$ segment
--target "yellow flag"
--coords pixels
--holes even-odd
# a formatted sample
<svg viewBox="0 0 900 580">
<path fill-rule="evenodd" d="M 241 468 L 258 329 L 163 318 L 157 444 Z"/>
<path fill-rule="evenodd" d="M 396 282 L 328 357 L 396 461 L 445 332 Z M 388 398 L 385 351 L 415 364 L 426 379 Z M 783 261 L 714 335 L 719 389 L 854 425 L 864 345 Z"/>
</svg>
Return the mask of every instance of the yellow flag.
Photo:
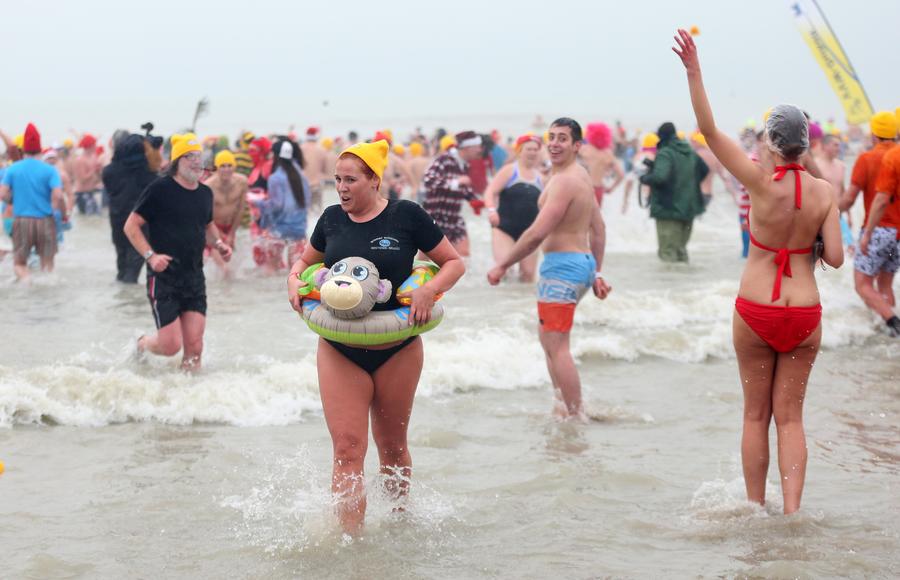
<svg viewBox="0 0 900 580">
<path fill-rule="evenodd" d="M 845 112 L 849 124 L 863 124 L 868 122 L 874 113 L 872 106 L 853 67 L 824 15 L 815 0 L 789 0 L 797 25 L 805 41 L 810 48 L 816 60 L 825 73 L 832 88 L 840 100 Z"/>
</svg>

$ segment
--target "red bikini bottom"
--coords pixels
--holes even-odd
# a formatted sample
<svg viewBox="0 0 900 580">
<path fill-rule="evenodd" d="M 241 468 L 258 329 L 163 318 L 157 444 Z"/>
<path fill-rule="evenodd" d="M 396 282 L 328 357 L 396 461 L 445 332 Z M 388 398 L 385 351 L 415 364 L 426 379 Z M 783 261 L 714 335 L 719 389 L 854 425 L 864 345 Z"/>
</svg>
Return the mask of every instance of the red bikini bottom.
<svg viewBox="0 0 900 580">
<path fill-rule="evenodd" d="M 748 326 L 762 339 L 777 352 L 784 353 L 792 351 L 812 334 L 820 323 L 822 312 L 821 304 L 808 307 L 775 306 L 759 304 L 737 297 L 735 307 L 738 313 Z"/>
</svg>

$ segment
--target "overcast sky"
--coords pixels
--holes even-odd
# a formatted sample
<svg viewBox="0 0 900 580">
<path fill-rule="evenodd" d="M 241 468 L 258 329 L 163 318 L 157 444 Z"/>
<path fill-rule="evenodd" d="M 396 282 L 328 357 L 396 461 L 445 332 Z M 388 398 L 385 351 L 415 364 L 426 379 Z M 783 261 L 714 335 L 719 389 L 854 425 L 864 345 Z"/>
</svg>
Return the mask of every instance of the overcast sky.
<svg viewBox="0 0 900 580">
<path fill-rule="evenodd" d="M 525 132 L 536 113 L 547 120 L 567 114 L 583 122 L 620 119 L 634 128 L 652 129 L 665 119 L 692 130 L 693 120 L 682 65 L 670 50 L 674 28 L 696 26 L 705 79 L 720 126 L 735 129 L 776 102 L 797 103 L 818 119 L 843 119 L 842 108 L 795 26 L 787 0 L 701 0 L 697 1 L 641 0 L 394 1 L 156 1 L 144 3 L 98 0 L 3 2 L 4 41 L 3 82 L 0 91 L 0 128 L 13 135 L 33 120 L 48 140 L 62 140 L 69 128 L 108 136 L 115 127 L 136 130 L 149 119 L 166 135 L 189 125 L 197 99 L 208 96 L 211 110 L 197 125 L 201 135 L 250 129 L 261 133 L 317 124 L 332 136 L 354 127 L 364 134 L 386 126 L 401 132 L 420 124 L 428 131 L 441 124 L 452 131 L 470 128 Z M 863 82 L 876 110 L 900 107 L 900 51 L 894 50 L 894 30 L 900 21 L 899 0 L 818 0 Z"/>
</svg>

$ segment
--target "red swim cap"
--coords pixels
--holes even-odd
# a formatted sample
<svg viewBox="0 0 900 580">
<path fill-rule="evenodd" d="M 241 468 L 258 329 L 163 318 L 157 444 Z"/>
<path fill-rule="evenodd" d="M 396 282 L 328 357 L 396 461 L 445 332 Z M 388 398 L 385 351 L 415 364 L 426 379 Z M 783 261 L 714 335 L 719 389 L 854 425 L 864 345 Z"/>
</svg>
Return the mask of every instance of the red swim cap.
<svg viewBox="0 0 900 580">
<path fill-rule="evenodd" d="M 96 144 L 96 139 L 93 135 L 89 134 L 85 134 L 80 140 L 78 146 L 83 149 L 94 147 Z"/>
<path fill-rule="evenodd" d="M 41 152 L 41 148 L 40 135 L 35 126 L 31 123 L 29 123 L 26 128 L 24 133 L 23 148 L 23 152 L 27 154 L 35 154 Z"/>
</svg>

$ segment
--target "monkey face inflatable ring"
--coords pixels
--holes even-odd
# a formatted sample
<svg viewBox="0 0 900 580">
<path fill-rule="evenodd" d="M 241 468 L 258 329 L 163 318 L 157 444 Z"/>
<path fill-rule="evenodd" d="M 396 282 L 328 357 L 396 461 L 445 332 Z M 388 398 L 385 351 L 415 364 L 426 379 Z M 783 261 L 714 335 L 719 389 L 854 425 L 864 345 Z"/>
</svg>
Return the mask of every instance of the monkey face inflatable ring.
<svg viewBox="0 0 900 580">
<path fill-rule="evenodd" d="M 310 266 L 300 277 L 308 284 L 299 291 L 304 298 L 302 304 L 302 318 L 313 331 L 328 339 L 350 345 L 373 346 L 402 340 L 428 331 L 437 326 L 443 317 L 443 306 L 435 302 L 430 322 L 420 326 L 409 324 L 410 309 L 408 305 L 390 311 L 371 311 L 376 303 L 385 303 L 390 299 L 393 288 L 389 280 L 380 278 L 377 267 L 371 261 L 358 257 L 348 257 L 333 264 L 329 269 L 320 264 Z M 439 269 L 431 263 L 417 263 L 412 274 L 401 286 L 402 291 L 412 290 L 430 279 Z"/>
</svg>

